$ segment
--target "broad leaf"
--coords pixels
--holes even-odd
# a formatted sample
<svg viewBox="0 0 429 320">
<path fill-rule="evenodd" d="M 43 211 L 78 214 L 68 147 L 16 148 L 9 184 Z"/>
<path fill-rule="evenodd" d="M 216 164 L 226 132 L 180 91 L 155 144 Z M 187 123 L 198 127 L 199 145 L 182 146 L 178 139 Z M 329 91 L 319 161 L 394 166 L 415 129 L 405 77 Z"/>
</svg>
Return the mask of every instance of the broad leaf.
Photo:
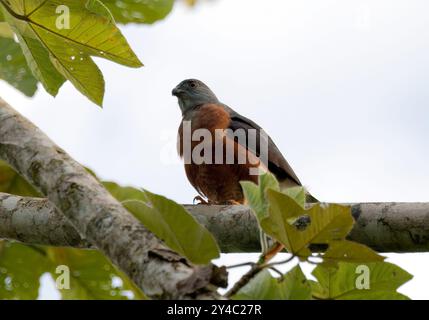
<svg viewBox="0 0 429 320">
<path fill-rule="evenodd" d="M 286 195 L 287 195 L 292 198 L 295 202 L 303 208 L 305 207 L 305 203 L 307 195 L 306 191 L 304 187 L 291 187 L 293 188 L 282 189 L 281 192 Z"/>
<path fill-rule="evenodd" d="M 8 23 L 4 22 L 0 22 L 0 37 L 13 39 L 14 37 L 14 35 L 13 31 L 10 27 Z"/>
<path fill-rule="evenodd" d="M 2 5 L 7 20 L 12 26 L 17 35 L 31 69 L 36 78 L 42 83 L 49 93 L 55 95 L 63 82 L 64 78 L 71 81 L 75 87 L 95 103 L 101 105 L 104 93 L 104 81 L 101 73 L 90 56 L 102 57 L 121 64 L 132 67 L 138 67 L 142 65 L 115 24 L 109 10 L 98 0 L 57 0 L 35 1 L 28 3 L 21 0 L 16 0 Z"/>
<path fill-rule="evenodd" d="M 125 24 L 130 23 L 142 23 L 149 24 L 165 18 L 173 8 L 174 0 L 148 0 L 144 1 L 126 0 L 116 1 L 118 0 L 100 0 L 109 8 L 117 23 L 121 23 Z"/>
<path fill-rule="evenodd" d="M 269 189 L 280 190 L 279 184 L 274 175 L 268 173 L 259 176 L 258 180 L 258 185 L 248 181 L 244 181 L 240 182 L 242 187 L 245 198 L 259 220 L 261 220 L 268 217 L 268 203 L 266 197 L 266 191 Z"/>
<path fill-rule="evenodd" d="M 57 95 L 60 88 L 65 81 L 65 78 L 57 71 L 52 62 L 47 49 L 36 39 L 22 35 L 17 32 L 16 34 L 29 67 L 37 80 L 41 82 L 46 91 L 53 96 Z"/>
<path fill-rule="evenodd" d="M 390 263 L 384 262 L 376 262 L 367 264 L 339 263 L 337 268 L 319 266 L 314 269 L 313 274 L 319 282 L 319 287 L 313 293 L 321 299 L 354 300 L 362 299 L 364 300 L 383 299 L 391 299 L 396 300 L 409 299 L 395 290 L 413 278 L 411 275 L 399 267 Z"/>
<path fill-rule="evenodd" d="M 221 255 L 217 244 L 214 238 L 208 230 L 197 222 L 194 217 L 187 212 L 184 207 L 164 197 L 146 191 L 146 195 L 151 204 L 140 201 L 132 200 L 124 202 L 125 207 L 151 231 L 159 238 L 165 242 L 168 247 L 187 258 L 192 262 L 196 264 L 206 264 Z"/>
<path fill-rule="evenodd" d="M 8 38 L 0 38 L 0 47 L 2 48 L 0 52 L 0 78 L 6 81 L 11 85 L 22 92 L 27 96 L 33 96 L 37 89 L 37 82 L 27 64 L 19 44 L 12 39 Z M 2 23 L 0 23 L 0 37 L 2 34 Z"/>
<path fill-rule="evenodd" d="M 71 271 L 71 290 L 60 290 L 64 299 L 124 299 L 128 298 L 147 299 L 144 295 L 127 276 L 118 270 L 99 252 L 90 250 L 81 250 L 65 248 L 55 248 L 28 246 L 0 241 L 0 298 L 32 299 L 36 299 L 38 294 L 38 279 L 42 273 L 51 272 L 54 279 L 58 276 L 55 272 L 55 267 L 62 264 L 67 265 Z M 41 196 L 37 191 L 4 162 L 0 161 L 0 192 L 26 196 Z M 26 291 L 22 292 L 20 283 L 33 275 L 37 282 L 32 283 L 27 279 L 25 283 Z M 2 253 L 2 244 L 7 250 Z M 128 191 L 133 188 L 123 188 Z M 6 294 L 1 289 L 7 290 Z M 8 273 L 4 266 L 8 267 Z M 17 284 L 17 290 L 13 283 Z M 11 279 L 15 279 L 12 284 Z M 112 282 L 122 284 L 117 285 Z M 4 282 L 5 286 L 1 287 Z"/>
<path fill-rule="evenodd" d="M 296 266 L 283 277 L 283 279 L 273 278 L 267 270 L 262 271 L 235 295 L 232 299 L 239 300 L 310 300 L 312 296 L 311 286 L 299 266 Z"/>
<path fill-rule="evenodd" d="M 44 251 L 34 246 L 27 246 L 13 242 L 0 241 L 0 300 L 7 299 L 11 299 L 32 300 L 37 299 L 39 290 L 40 283 L 39 279 L 44 273 L 49 271 L 51 266 Z"/>
<path fill-rule="evenodd" d="M 13 169 L 9 165 L 4 162 L 0 160 L 0 192 L 12 194 L 22 196 L 26 196 L 39 197 L 40 193 L 35 190 L 32 186 Z"/>
<path fill-rule="evenodd" d="M 220 255 L 219 249 L 215 240 L 208 230 L 197 222 L 182 206 L 164 197 L 140 190 L 132 187 L 124 187 L 112 182 L 103 182 L 103 184 L 110 193 L 119 201 L 152 232 L 165 242 L 169 247 L 187 258 L 191 261 L 198 264 L 205 264 L 216 258 Z"/>
<path fill-rule="evenodd" d="M 129 200 L 137 200 L 145 202 L 149 201 L 148 200 L 146 195 L 143 191 L 136 188 L 130 187 L 125 187 L 121 186 L 116 183 L 112 182 L 103 182 L 103 185 L 118 201 L 123 202 Z"/>
<path fill-rule="evenodd" d="M 108 300 L 129 299 L 133 298 L 140 299 L 144 299 L 144 296 L 131 282 L 124 274 L 116 269 L 100 252 L 92 250 L 81 250 L 69 248 L 49 248 L 47 251 L 50 259 L 55 266 L 64 265 L 68 267 L 70 271 L 70 288 L 59 290 L 62 295 L 63 299 L 70 300 Z M 54 279 L 60 275 L 53 271 L 52 275 Z"/>
<path fill-rule="evenodd" d="M 54 280 L 61 275 L 56 273 L 56 268 L 61 265 L 67 266 L 70 271 L 70 288 L 59 290 L 62 295 L 63 299 L 104 299 L 147 299 L 143 293 L 123 273 L 118 270 L 100 253 L 94 250 L 82 250 L 67 248 L 54 248 L 26 245 L 5 241 L 0 241 L 0 299 L 37 299 L 39 288 L 39 278 L 45 273 L 50 272 Z"/>
<path fill-rule="evenodd" d="M 308 210 L 300 206 L 296 201 L 286 194 L 272 190 L 267 190 L 267 196 L 270 204 L 269 211 L 269 216 L 259 221 L 262 228 L 265 232 L 283 244 L 289 252 L 302 257 L 308 256 L 310 252 L 308 248 L 309 244 L 324 244 L 334 240 L 340 240 L 344 239 L 351 229 L 354 222 L 349 207 L 333 204 L 329 205 L 325 204 L 318 204 L 314 205 Z M 310 222 L 304 230 L 299 230 L 290 221 L 299 217 L 308 217 Z"/>
<path fill-rule="evenodd" d="M 344 240 L 336 241 L 329 242 L 329 247 L 323 256 L 323 262 L 325 265 L 334 266 L 339 262 L 362 263 L 375 262 L 380 261 L 384 261 L 385 257 L 382 256 L 368 247 L 364 245 L 355 242 Z"/>
<path fill-rule="evenodd" d="M 249 205 L 252 209 L 256 215 L 259 221 L 268 217 L 269 216 L 268 211 L 269 204 L 267 198 L 267 191 L 270 189 L 277 191 L 280 191 L 280 187 L 278 182 L 274 175 L 270 173 L 265 173 L 267 174 L 260 175 L 258 179 L 258 185 L 248 181 L 244 181 L 240 182 L 243 190 L 244 195 Z M 282 193 L 289 195 L 292 199 L 293 198 L 303 209 L 305 205 L 305 200 L 306 194 L 305 189 L 301 187 L 294 187 L 282 190 Z"/>
</svg>

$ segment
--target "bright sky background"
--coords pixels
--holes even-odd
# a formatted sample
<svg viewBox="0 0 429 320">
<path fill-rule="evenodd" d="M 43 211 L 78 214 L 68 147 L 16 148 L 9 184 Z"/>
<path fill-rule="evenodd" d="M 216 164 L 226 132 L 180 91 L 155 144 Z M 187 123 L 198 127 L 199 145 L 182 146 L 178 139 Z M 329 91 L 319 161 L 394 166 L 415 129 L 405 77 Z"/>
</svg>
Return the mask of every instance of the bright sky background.
<svg viewBox="0 0 429 320">
<path fill-rule="evenodd" d="M 141 187 L 163 194 L 181 203 L 190 203 L 196 194 L 186 179 L 183 168 L 175 153 L 175 140 L 180 114 L 176 99 L 171 96 L 171 89 L 183 79 L 191 77 L 199 78 L 208 84 L 223 102 L 259 123 L 272 136 L 304 184 L 321 200 L 335 202 L 407 201 L 428 201 L 429 160 L 428 133 L 429 28 L 429 2 L 422 0 L 218 0 L 200 4 L 194 11 L 179 4 L 167 19 L 153 26 L 131 26 L 123 28 L 124 33 L 146 67 L 142 69 L 129 69 L 109 62 L 99 61 L 107 83 L 104 109 L 100 109 L 76 92 L 70 84 L 65 85 L 56 100 L 40 90 L 34 99 L 28 99 L 4 83 L 0 83 L 1 96 L 35 123 L 77 160 L 93 169 L 101 178 Z M 400 291 L 415 299 L 429 299 L 428 282 L 429 254 L 388 255 L 392 261 L 416 276 Z M 40 298 L 57 298 L 49 281 L 45 281 Z M 253 260 L 248 256 L 228 255 L 219 263 L 228 263 Z"/>
</svg>

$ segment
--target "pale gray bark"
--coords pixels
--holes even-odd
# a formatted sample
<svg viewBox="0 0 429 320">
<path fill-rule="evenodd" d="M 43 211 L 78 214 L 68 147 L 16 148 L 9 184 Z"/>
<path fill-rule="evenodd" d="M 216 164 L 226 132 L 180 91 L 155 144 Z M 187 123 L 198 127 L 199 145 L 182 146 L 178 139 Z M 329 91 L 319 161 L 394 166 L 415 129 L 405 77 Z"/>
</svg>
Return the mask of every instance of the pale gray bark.
<svg viewBox="0 0 429 320">
<path fill-rule="evenodd" d="M 420 252 L 429 251 L 429 203 L 364 203 L 351 206 L 357 223 L 350 235 L 350 239 L 367 245 L 380 252 Z M 26 243 L 59 246 L 68 246 L 86 248 L 90 247 L 88 241 L 83 240 L 70 224 L 55 207 L 48 200 L 42 199 L 26 198 L 0 193 L 0 238 L 17 240 Z M 212 232 L 224 253 L 251 252 L 259 252 L 259 233 L 256 220 L 250 209 L 244 206 L 185 206 L 192 215 Z"/>
<path fill-rule="evenodd" d="M 396 252 L 400 253 L 421 252 L 429 252 L 429 203 L 361 203 L 359 204 L 349 204 L 352 208 L 352 213 L 356 222 L 352 231 L 349 236 L 350 240 L 364 244 L 380 252 Z M 242 206 L 222 207 L 198 206 L 187 206 L 187 209 L 215 235 L 223 252 L 260 252 L 259 232 L 256 219 L 249 208 Z"/>
<path fill-rule="evenodd" d="M 149 297 L 168 299 L 187 299 L 220 298 L 211 284 L 215 266 L 195 266 L 169 250 L 152 234 L 143 227 L 128 211 L 105 190 L 103 186 L 80 165 L 57 146 L 43 133 L 31 123 L 0 99 L 0 157 L 12 166 L 55 205 L 82 237 L 99 249 L 127 274 Z M 21 224 L 26 212 L 21 211 L 21 215 L 12 215 L 11 219 L 2 222 L 22 225 L 18 228 L 11 227 L 22 240 L 28 236 L 17 233 L 31 230 Z M 77 237 L 77 233 L 72 232 L 70 226 L 62 226 L 63 230 L 72 234 L 62 236 L 63 241 L 71 244 L 75 242 L 71 237 Z M 44 226 L 51 235 L 44 235 L 41 240 L 47 240 L 58 235 L 49 224 Z M 6 212 L 13 207 L 13 199 L 1 201 L 6 207 Z M 60 216 L 48 221 L 67 224 L 65 220 Z M 43 219 L 34 216 L 33 220 L 41 228 Z M 41 207 L 41 211 L 46 213 L 49 204 L 45 203 Z"/>
<path fill-rule="evenodd" d="M 17 196 L 0 193 L 0 238 L 4 239 L 15 240 L 29 244 L 35 244 L 70 247 L 87 248 L 93 247 L 89 242 L 84 240 L 63 214 L 50 202 L 46 199 L 30 198 L 25 198 Z"/>
</svg>

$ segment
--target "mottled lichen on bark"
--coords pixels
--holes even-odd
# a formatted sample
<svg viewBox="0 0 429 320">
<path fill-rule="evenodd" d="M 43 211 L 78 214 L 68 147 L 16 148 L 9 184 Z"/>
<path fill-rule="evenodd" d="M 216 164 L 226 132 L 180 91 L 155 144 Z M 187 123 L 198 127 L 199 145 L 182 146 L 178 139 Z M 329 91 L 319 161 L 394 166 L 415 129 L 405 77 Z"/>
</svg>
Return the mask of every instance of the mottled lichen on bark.
<svg viewBox="0 0 429 320">
<path fill-rule="evenodd" d="M 359 208 L 360 214 L 354 216 L 357 221 L 348 239 L 365 244 L 381 252 L 416 252 L 429 251 L 429 204 L 418 204 L 410 203 L 390 205 L 386 204 L 353 204 L 353 208 Z M 10 195 L 0 194 L 0 238 L 8 235 L 7 231 L 8 216 L 3 207 L 2 199 L 14 198 L 11 203 L 17 202 L 17 209 L 21 214 L 25 213 L 25 217 L 19 221 L 28 225 L 25 230 L 28 234 L 29 243 L 34 243 L 58 246 L 71 246 L 85 247 L 87 242 L 82 243 L 79 235 L 67 220 L 57 218 L 63 216 L 49 201 L 42 199 L 22 198 Z M 259 235 L 257 221 L 250 209 L 244 206 L 185 206 L 192 215 L 212 232 L 224 253 L 249 252 L 259 252 Z M 130 243 L 139 242 L 141 231 L 132 229 L 134 225 L 124 224 L 122 232 L 129 233 Z M 162 250 L 156 248 L 151 251 L 156 258 Z M 32 220 L 31 216 L 36 217 L 36 228 L 32 228 Z M 52 237 L 48 240 L 42 235 L 50 233 Z M 11 239 L 22 240 L 15 236 L 8 234 Z M 382 209 L 388 206 L 392 209 L 387 211 Z M 39 221 L 50 221 L 45 225 Z M 390 210 L 397 208 L 397 214 Z M 128 267 L 135 272 L 134 266 Z M 97 232 L 95 228 L 92 232 Z M 53 230 L 52 234 L 49 230 Z"/>
<path fill-rule="evenodd" d="M 37 128 L 0 99 L 0 158 L 8 162 L 59 209 L 58 213 L 67 217 L 73 227 L 93 245 L 103 252 L 129 276 L 149 296 L 154 293 L 154 298 L 159 297 L 174 299 L 190 298 L 189 293 L 181 291 L 178 284 L 189 281 L 189 287 L 194 286 L 195 278 L 199 272 L 199 268 L 191 264 L 180 261 L 172 262 L 165 259 L 151 259 L 148 254 L 151 250 L 165 248 L 161 241 L 157 239 L 149 232 L 114 199 L 95 178 L 57 146 L 44 134 Z M 199 294 L 209 295 L 213 298 L 220 298 L 208 281 L 195 293 L 194 297 L 199 299 Z M 18 233 L 16 237 L 23 238 Z"/>
</svg>

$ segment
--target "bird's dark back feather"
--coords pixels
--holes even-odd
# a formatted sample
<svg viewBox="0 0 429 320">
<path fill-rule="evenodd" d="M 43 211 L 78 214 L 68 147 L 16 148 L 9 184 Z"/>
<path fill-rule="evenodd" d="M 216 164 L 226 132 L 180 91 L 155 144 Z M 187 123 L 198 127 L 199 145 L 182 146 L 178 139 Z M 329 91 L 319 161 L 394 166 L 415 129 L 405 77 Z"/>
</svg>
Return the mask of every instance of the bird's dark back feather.
<svg viewBox="0 0 429 320">
<path fill-rule="evenodd" d="M 268 142 L 266 141 L 263 143 L 268 143 L 268 168 L 271 173 L 273 173 L 280 182 L 288 179 L 293 181 L 299 185 L 302 185 L 300 181 L 297 176 L 280 151 L 271 138 L 268 135 Z M 261 136 L 260 133 L 262 129 L 261 127 L 251 120 L 241 115 L 229 107 L 224 105 L 225 109 L 229 112 L 231 118 L 230 129 L 235 130 L 240 129 L 244 129 L 247 134 L 249 129 L 254 129 L 257 133 L 257 137 L 256 150 L 249 149 L 258 156 L 260 156 L 260 148 L 261 144 L 260 140 Z M 245 147 L 249 147 L 249 143 L 248 145 Z"/>
</svg>

